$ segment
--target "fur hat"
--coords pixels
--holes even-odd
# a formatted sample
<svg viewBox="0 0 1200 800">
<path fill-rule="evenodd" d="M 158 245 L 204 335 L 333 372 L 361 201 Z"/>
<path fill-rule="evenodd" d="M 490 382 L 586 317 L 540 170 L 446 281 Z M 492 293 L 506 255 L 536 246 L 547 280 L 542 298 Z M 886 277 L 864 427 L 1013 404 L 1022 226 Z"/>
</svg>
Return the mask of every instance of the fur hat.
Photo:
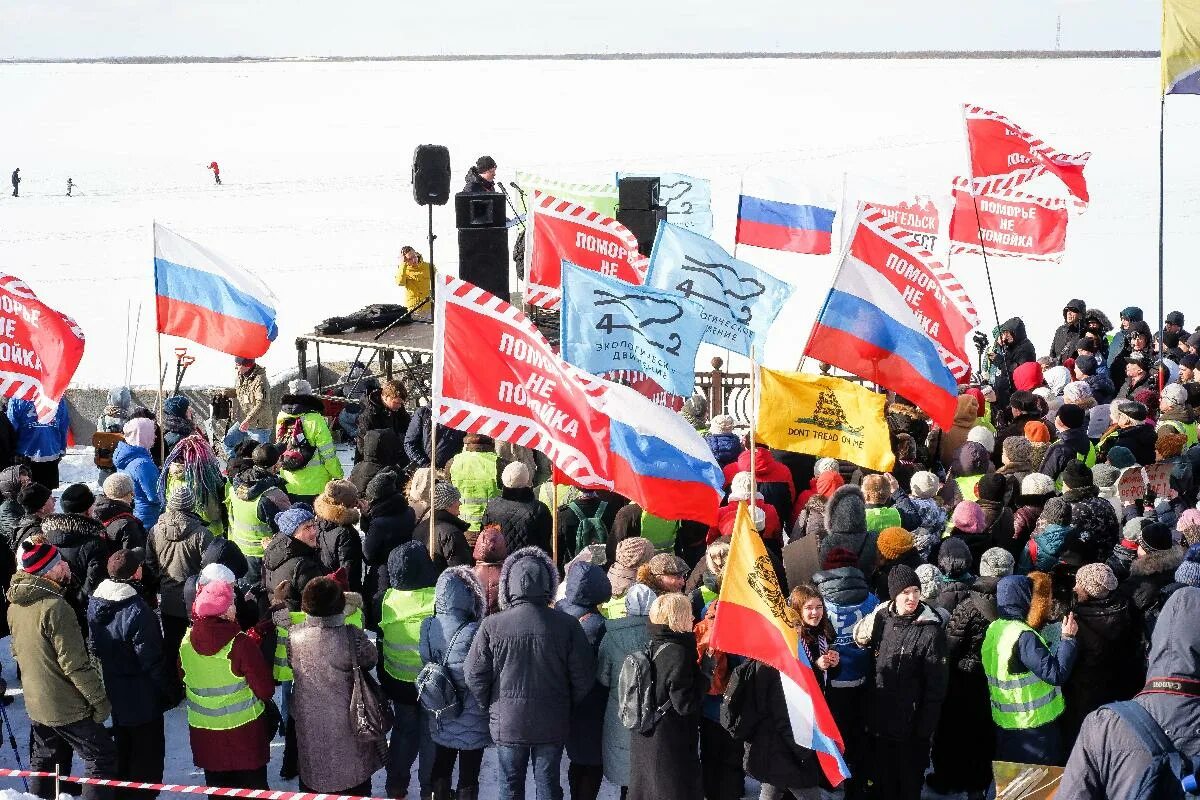
<svg viewBox="0 0 1200 800">
<path fill-rule="evenodd" d="M 106 478 L 103 483 L 103 491 L 106 497 L 110 499 L 118 499 L 133 496 L 134 492 L 134 485 L 130 476 L 125 473 L 120 472 L 116 472 Z"/>
<path fill-rule="evenodd" d="M 714 415 L 710 420 L 710 430 L 715 433 L 722 434 L 727 434 L 732 433 L 735 425 L 735 420 L 733 416 L 726 414 Z"/>
<path fill-rule="evenodd" d="M 1093 486 L 1094 481 L 1091 469 L 1076 459 L 1072 459 L 1062 471 L 1061 478 L 1066 489 L 1075 489 Z"/>
<path fill-rule="evenodd" d="M 64 513 L 73 514 L 85 514 L 93 505 L 96 497 L 86 484 L 76 483 L 68 486 L 60 495 L 59 502 Z"/>
<path fill-rule="evenodd" d="M 876 543 L 877 550 L 881 558 L 890 561 L 895 561 L 914 548 L 914 540 L 912 534 L 903 528 L 899 527 L 888 527 L 879 532 Z"/>
<path fill-rule="evenodd" d="M 1108 464 L 1119 469 L 1124 469 L 1135 466 L 1137 463 L 1130 449 L 1119 445 L 1111 448 L 1108 453 L 1107 460 Z"/>
<path fill-rule="evenodd" d="M 828 534 L 859 534 L 866 531 L 865 499 L 860 488 L 853 485 L 844 485 L 836 490 L 826 504 L 824 516 L 825 526 Z"/>
<path fill-rule="evenodd" d="M 944 577 L 942 572 L 937 566 L 926 563 L 917 567 L 915 572 L 920 582 L 922 599 L 928 602 L 935 600 L 938 594 L 940 581 Z"/>
<path fill-rule="evenodd" d="M 1175 572 L 1175 581 L 1189 586 L 1200 587 L 1200 544 L 1193 544 L 1188 549 L 1184 559 Z"/>
<path fill-rule="evenodd" d="M 967 441 L 975 442 L 981 444 L 990 452 L 994 450 L 995 446 L 995 433 L 988 428 L 982 425 L 976 425 L 969 430 L 967 437 Z"/>
<path fill-rule="evenodd" d="M 234 602 L 234 593 L 232 584 L 218 581 L 213 581 L 198 588 L 193 606 L 193 613 L 196 618 L 213 617 L 219 617 L 226 613 Z"/>
<path fill-rule="evenodd" d="M 957 578 L 968 572 L 972 568 L 973 558 L 971 552 L 965 541 L 959 537 L 951 536 L 943 541 L 938 554 L 937 564 L 944 574 L 953 578 Z"/>
<path fill-rule="evenodd" d="M 887 581 L 889 598 L 893 600 L 901 593 L 910 588 L 921 586 L 921 582 L 914 569 L 906 564 L 897 564 L 890 569 Z"/>
<path fill-rule="evenodd" d="M 859 564 L 859 560 L 856 554 L 847 548 L 839 547 L 831 549 L 825 556 L 821 565 L 821 570 L 830 570 L 848 567 L 858 568 Z"/>
<path fill-rule="evenodd" d="M 1085 425 L 1087 420 L 1085 411 L 1082 407 L 1069 403 L 1064 403 L 1059 409 L 1055 419 L 1068 429 L 1080 428 Z"/>
<path fill-rule="evenodd" d="M 1038 519 L 1049 524 L 1066 525 L 1070 524 L 1071 516 L 1071 508 L 1069 503 L 1061 497 L 1050 497 L 1046 502 Z"/>
<path fill-rule="evenodd" d="M 27 513 L 32 514 L 41 510 L 46 504 L 52 495 L 50 490 L 38 483 L 30 483 L 21 489 L 18 495 L 18 499 L 21 506 Z"/>
<path fill-rule="evenodd" d="M 955 507 L 952 518 L 954 527 L 963 533 L 972 534 L 981 533 L 986 527 L 986 519 L 983 510 L 976 502 L 969 500 L 963 500 Z"/>
<path fill-rule="evenodd" d="M 827 472 L 838 472 L 840 469 L 839 460 L 827 456 L 817 460 L 814 467 L 814 477 L 819 476 Z"/>
<path fill-rule="evenodd" d="M 301 610 L 312 617 L 329 617 L 342 614 L 345 608 L 345 596 L 341 588 L 333 579 L 325 577 L 311 579 L 304 587 L 301 598 Z"/>
<path fill-rule="evenodd" d="M 866 503 L 877 506 L 886 504 L 889 497 L 889 484 L 885 476 L 881 474 L 872 474 L 864 477 L 862 481 L 862 492 Z"/>
<path fill-rule="evenodd" d="M 1031 442 L 1050 442 L 1051 438 L 1049 430 L 1045 423 L 1039 420 L 1033 420 L 1025 423 L 1022 433 L 1027 440 Z"/>
<path fill-rule="evenodd" d="M 167 503 L 168 510 L 183 512 L 193 511 L 196 503 L 196 498 L 192 489 L 185 484 L 180 484 L 173 489 L 170 494 Z"/>
<path fill-rule="evenodd" d="M 921 499 L 928 499 L 934 497 L 941 488 L 941 483 L 934 473 L 927 471 L 919 471 L 914 473 L 910 479 L 910 489 L 914 497 Z"/>
<path fill-rule="evenodd" d="M 22 543 L 20 559 L 22 572 L 35 575 L 44 575 L 62 561 L 61 555 L 58 548 L 54 545 L 43 541 L 39 542 L 29 540 Z"/>
<path fill-rule="evenodd" d="M 1164 551 L 1170 549 L 1174 544 L 1172 528 L 1160 522 L 1152 522 L 1141 529 L 1140 546 L 1147 551 Z"/>
<path fill-rule="evenodd" d="M 1002 444 L 1002 463 L 1006 465 L 1013 464 L 1028 464 L 1032 458 L 1032 447 L 1030 442 L 1022 436 L 1008 436 Z"/>
<path fill-rule="evenodd" d="M 340 479 L 334 479 L 327 482 L 321 494 L 333 504 L 348 508 L 357 506 L 359 499 L 357 487 L 348 480 Z"/>
<path fill-rule="evenodd" d="M 1032 497 L 1047 496 L 1055 494 L 1056 490 L 1054 480 L 1050 477 L 1040 473 L 1031 473 L 1022 478 L 1020 490 L 1023 497 Z"/>
<path fill-rule="evenodd" d="M 1103 563 L 1089 563 L 1079 568 L 1076 574 L 1076 586 L 1081 589 L 1090 597 L 1094 599 L 1103 599 L 1116 590 L 1118 583 L 1116 578 L 1110 567 Z"/>
<path fill-rule="evenodd" d="M 504 487 L 512 489 L 528 488 L 532 488 L 532 476 L 529 467 L 525 464 L 518 461 L 514 461 L 506 466 L 502 473 L 502 482 Z"/>
<path fill-rule="evenodd" d="M 459 491 L 451 482 L 440 480 L 435 483 L 433 494 L 433 510 L 444 510 L 461 501 L 461 495 Z"/>
<path fill-rule="evenodd" d="M 708 545 L 705 555 L 706 565 L 709 572 L 718 578 L 723 576 L 730 550 L 730 543 L 718 540 Z"/>
<path fill-rule="evenodd" d="M 288 393 L 292 395 L 304 396 L 313 394 L 312 386 L 306 379 L 296 379 L 288 382 Z"/>
<path fill-rule="evenodd" d="M 1187 436 L 1170 429 L 1163 429 L 1156 437 L 1155 450 L 1159 457 L 1163 459 L 1177 457 L 1182 453 L 1187 441 Z"/>
<path fill-rule="evenodd" d="M 1000 547 L 992 547 L 983 553 L 980 562 L 980 577 L 1004 577 L 1013 573 L 1015 566 L 1015 559 L 1010 552 Z"/>
</svg>

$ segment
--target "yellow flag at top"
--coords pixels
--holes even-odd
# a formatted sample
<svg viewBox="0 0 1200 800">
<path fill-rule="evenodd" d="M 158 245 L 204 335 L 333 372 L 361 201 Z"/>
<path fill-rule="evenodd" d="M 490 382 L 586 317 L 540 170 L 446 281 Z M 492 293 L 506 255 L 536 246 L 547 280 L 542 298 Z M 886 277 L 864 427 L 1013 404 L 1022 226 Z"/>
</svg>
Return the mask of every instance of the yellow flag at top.
<svg viewBox="0 0 1200 800">
<path fill-rule="evenodd" d="M 892 469 L 894 461 L 885 414 L 886 397 L 844 379 L 760 368 L 760 403 L 755 434 L 759 442 L 773 448 L 845 460 L 883 473 Z"/>
<path fill-rule="evenodd" d="M 1163 94 L 1200 94 L 1200 0 L 1163 0 L 1161 63 Z"/>
</svg>

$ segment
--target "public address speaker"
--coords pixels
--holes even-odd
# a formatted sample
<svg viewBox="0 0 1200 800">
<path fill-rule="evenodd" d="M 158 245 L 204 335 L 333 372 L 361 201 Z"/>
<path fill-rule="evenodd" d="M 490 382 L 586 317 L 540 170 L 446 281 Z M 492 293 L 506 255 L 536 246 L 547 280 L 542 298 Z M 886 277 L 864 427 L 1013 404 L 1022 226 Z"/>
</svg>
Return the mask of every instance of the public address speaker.
<svg viewBox="0 0 1200 800">
<path fill-rule="evenodd" d="M 447 147 L 438 145 L 420 145 L 415 149 L 412 170 L 412 180 L 415 202 L 420 205 L 444 205 L 449 201 L 451 176 L 450 155 Z"/>
</svg>

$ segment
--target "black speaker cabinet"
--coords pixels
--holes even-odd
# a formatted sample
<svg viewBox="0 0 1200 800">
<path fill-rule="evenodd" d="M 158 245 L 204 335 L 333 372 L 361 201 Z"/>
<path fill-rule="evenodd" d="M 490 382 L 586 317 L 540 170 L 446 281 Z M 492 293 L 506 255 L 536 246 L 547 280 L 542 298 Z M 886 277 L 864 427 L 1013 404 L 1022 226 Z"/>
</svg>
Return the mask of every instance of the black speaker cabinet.
<svg viewBox="0 0 1200 800">
<path fill-rule="evenodd" d="M 459 255 L 459 277 L 499 297 L 506 302 L 510 300 L 508 230 L 502 226 L 498 228 L 462 228 L 458 229 Z"/>
<path fill-rule="evenodd" d="M 662 208 L 650 210 L 628 210 L 622 207 L 617 212 L 617 221 L 629 229 L 638 241 L 638 250 L 642 255 L 649 256 L 651 252 L 659 221 L 666 220 L 666 210 Z"/>
<path fill-rule="evenodd" d="M 456 227 L 460 229 L 506 227 L 506 209 L 504 196 L 499 193 L 457 193 L 455 197 Z"/>
<path fill-rule="evenodd" d="M 660 179 L 656 177 L 624 177 L 619 180 L 618 187 L 618 205 L 621 210 L 651 210 L 659 206 L 659 199 Z"/>
<path fill-rule="evenodd" d="M 414 152 L 412 172 L 412 181 L 415 201 L 421 205 L 444 205 L 449 201 L 451 172 L 449 151 L 447 147 L 438 145 L 419 145 Z"/>
</svg>

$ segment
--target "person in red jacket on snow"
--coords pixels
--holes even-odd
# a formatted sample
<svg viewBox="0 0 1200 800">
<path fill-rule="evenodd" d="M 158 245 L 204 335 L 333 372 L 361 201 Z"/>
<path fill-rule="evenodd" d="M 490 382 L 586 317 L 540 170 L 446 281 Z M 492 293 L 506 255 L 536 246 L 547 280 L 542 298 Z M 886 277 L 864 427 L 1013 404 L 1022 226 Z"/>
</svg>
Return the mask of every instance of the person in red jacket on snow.
<svg viewBox="0 0 1200 800">
<path fill-rule="evenodd" d="M 213 171 L 214 178 L 216 185 L 221 185 L 220 170 L 218 163 L 213 160 L 207 168 Z"/>
</svg>

